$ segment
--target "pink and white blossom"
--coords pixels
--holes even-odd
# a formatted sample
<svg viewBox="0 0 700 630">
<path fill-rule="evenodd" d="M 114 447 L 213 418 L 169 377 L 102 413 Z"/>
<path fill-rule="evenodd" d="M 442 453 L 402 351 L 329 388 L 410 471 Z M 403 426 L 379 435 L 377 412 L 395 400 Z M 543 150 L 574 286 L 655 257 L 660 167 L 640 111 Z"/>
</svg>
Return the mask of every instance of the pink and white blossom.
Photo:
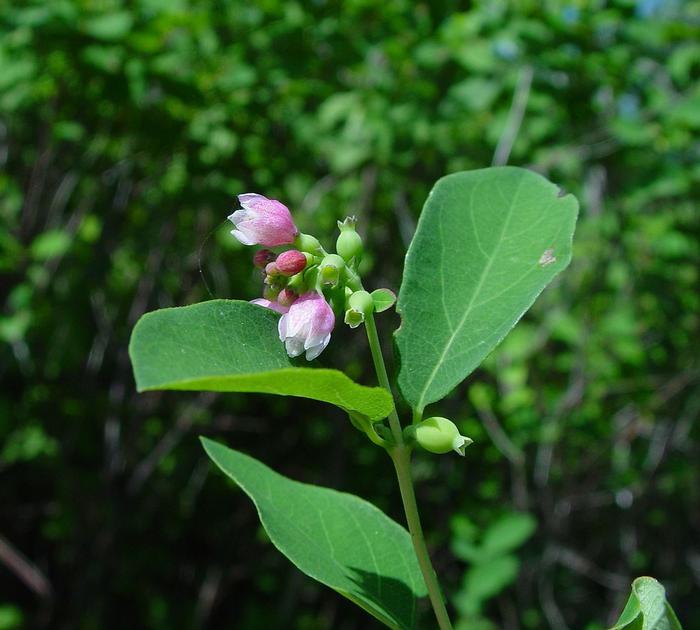
<svg viewBox="0 0 700 630">
<path fill-rule="evenodd" d="M 329 343 L 335 320 L 333 310 L 321 294 L 314 292 L 310 292 L 299 297 L 291 306 L 286 314 L 279 320 L 279 337 L 285 344 L 286 351 L 291 358 L 301 355 L 304 351 L 307 360 L 312 360 L 319 356 Z"/>
<path fill-rule="evenodd" d="M 272 301 L 264 298 L 256 298 L 258 299 L 251 300 L 250 303 L 267 308 L 282 314 L 286 314 L 289 310 L 289 307 L 281 304 L 276 301 Z"/>
<path fill-rule="evenodd" d="M 232 213 L 228 218 L 236 227 L 230 233 L 244 245 L 251 245 L 260 244 L 267 247 L 271 247 L 293 243 L 299 232 L 292 219 L 289 209 L 279 201 L 254 193 L 246 193 L 237 196 L 242 208 Z"/>
</svg>

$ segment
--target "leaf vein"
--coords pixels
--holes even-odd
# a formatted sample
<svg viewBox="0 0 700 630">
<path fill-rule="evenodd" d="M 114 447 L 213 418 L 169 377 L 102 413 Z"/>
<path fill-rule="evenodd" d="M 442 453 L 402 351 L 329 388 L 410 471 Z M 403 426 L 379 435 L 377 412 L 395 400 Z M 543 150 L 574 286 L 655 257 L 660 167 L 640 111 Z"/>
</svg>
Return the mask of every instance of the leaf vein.
<svg viewBox="0 0 700 630">
<path fill-rule="evenodd" d="M 473 308 L 474 301 L 485 281 L 496 258 L 496 254 L 502 243 L 503 236 L 511 220 L 516 203 L 524 178 L 521 178 L 518 182 L 512 197 L 504 220 L 501 227 L 501 232 L 497 240 L 491 257 L 487 259 L 486 265 L 483 268 L 478 281 L 472 293 L 464 313 L 459 323 L 450 336 L 442 352 L 429 376 L 426 380 L 425 384 L 418 399 L 418 408 L 421 409 L 424 407 L 423 401 L 428 390 L 435 378 L 455 340 L 460 332 Z M 500 188 L 495 188 L 501 196 L 507 204 L 507 202 Z M 480 183 L 474 186 L 475 189 Z"/>
</svg>

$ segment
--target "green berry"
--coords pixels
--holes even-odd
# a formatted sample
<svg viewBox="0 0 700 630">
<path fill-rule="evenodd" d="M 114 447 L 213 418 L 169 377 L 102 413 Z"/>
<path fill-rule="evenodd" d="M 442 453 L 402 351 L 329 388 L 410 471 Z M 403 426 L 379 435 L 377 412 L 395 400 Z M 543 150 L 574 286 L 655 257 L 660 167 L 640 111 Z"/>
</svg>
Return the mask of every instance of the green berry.
<svg viewBox="0 0 700 630">
<path fill-rule="evenodd" d="M 412 432 L 416 441 L 421 447 L 430 452 L 438 454 L 442 454 L 447 453 L 453 450 L 464 457 L 464 450 L 468 445 L 472 443 L 472 440 L 461 435 L 458 429 L 454 423 L 448 419 L 443 417 L 431 417 L 421 422 L 414 427 Z"/>
</svg>

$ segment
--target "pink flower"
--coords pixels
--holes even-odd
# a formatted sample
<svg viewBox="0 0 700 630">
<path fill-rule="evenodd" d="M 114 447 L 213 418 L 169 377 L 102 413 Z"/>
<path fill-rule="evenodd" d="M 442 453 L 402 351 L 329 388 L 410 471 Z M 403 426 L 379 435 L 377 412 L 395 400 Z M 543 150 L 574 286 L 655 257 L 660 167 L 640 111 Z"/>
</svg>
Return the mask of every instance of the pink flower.
<svg viewBox="0 0 700 630">
<path fill-rule="evenodd" d="M 328 346 L 335 321 L 333 311 L 322 295 L 312 292 L 303 295 L 297 299 L 279 321 L 279 331 L 280 339 L 284 342 L 289 357 L 296 357 L 306 351 L 306 359 L 310 361 L 316 358 Z"/>
<path fill-rule="evenodd" d="M 289 307 L 282 305 L 275 301 L 271 301 L 267 299 L 263 298 L 256 298 L 258 299 L 251 300 L 250 303 L 267 308 L 282 314 L 286 314 L 289 310 Z"/>
<path fill-rule="evenodd" d="M 255 193 L 237 195 L 242 208 L 236 211 L 227 218 L 236 226 L 230 233 L 242 243 L 246 245 L 260 244 L 267 247 L 271 247 L 293 243 L 299 232 L 293 222 L 289 209 L 279 201 L 270 199 Z"/>
</svg>

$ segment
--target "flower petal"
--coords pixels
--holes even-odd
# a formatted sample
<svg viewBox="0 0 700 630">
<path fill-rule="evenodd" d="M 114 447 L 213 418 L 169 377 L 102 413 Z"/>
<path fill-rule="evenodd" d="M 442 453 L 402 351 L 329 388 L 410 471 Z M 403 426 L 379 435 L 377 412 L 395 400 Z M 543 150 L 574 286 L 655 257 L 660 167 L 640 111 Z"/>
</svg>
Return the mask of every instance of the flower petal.
<svg viewBox="0 0 700 630">
<path fill-rule="evenodd" d="M 250 303 L 267 308 L 274 311 L 282 314 L 286 314 L 289 310 L 288 307 L 282 305 L 275 301 L 271 301 L 267 299 L 263 298 L 256 298 L 258 299 L 251 300 Z"/>
<path fill-rule="evenodd" d="M 258 243 L 255 238 L 248 235 L 238 229 L 233 229 L 230 233 L 240 242 L 245 245 L 254 245 Z"/>
<path fill-rule="evenodd" d="M 330 340 L 331 336 L 329 333 L 321 342 L 311 347 L 306 349 L 305 359 L 309 361 L 313 360 L 318 357 L 327 346 Z"/>
<path fill-rule="evenodd" d="M 257 193 L 244 193 L 237 196 L 240 204 L 245 208 L 245 207 L 256 203 L 269 201 L 266 197 Z"/>
<path fill-rule="evenodd" d="M 300 355 L 304 350 L 302 341 L 294 337 L 290 337 L 285 341 L 285 345 L 288 356 L 292 357 L 296 357 Z"/>
<path fill-rule="evenodd" d="M 278 330 L 279 336 L 281 341 L 284 342 L 287 336 L 287 326 L 288 314 L 284 314 L 280 319 L 278 325 Z"/>
</svg>

